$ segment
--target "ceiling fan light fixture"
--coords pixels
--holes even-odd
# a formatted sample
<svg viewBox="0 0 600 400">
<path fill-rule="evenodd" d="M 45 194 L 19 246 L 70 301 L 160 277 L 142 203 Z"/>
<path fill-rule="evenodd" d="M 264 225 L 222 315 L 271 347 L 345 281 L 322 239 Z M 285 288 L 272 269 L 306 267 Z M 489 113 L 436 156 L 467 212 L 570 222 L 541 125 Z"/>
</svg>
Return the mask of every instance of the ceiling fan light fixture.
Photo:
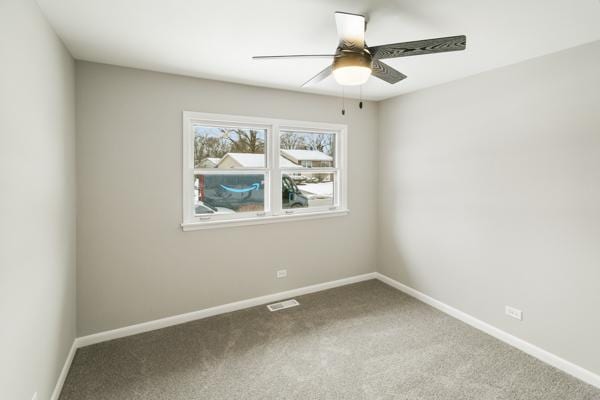
<svg viewBox="0 0 600 400">
<path fill-rule="evenodd" d="M 367 82 L 369 77 L 371 74 L 371 69 L 367 67 L 363 66 L 347 66 L 345 67 L 341 67 L 334 70 L 333 71 L 334 78 L 338 84 L 345 86 L 352 86 L 361 85 Z"/>
<path fill-rule="evenodd" d="M 340 52 L 342 53 L 335 57 L 332 66 L 332 72 L 337 83 L 344 86 L 353 86 L 365 84 L 372 72 L 372 60 L 370 54 L 363 52 L 359 53 L 353 52 Z"/>
</svg>

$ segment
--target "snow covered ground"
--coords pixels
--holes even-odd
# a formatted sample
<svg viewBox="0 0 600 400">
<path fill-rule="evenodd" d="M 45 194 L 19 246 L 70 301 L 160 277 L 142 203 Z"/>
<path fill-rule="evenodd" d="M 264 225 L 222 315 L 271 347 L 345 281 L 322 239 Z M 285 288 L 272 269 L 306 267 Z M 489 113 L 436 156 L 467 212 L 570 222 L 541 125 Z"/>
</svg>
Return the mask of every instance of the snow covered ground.
<svg viewBox="0 0 600 400">
<path fill-rule="evenodd" d="M 320 183 L 311 183 L 298 185 L 298 187 L 303 194 L 306 195 L 309 201 L 309 206 L 313 207 L 316 206 L 325 206 L 333 204 L 333 182 L 322 182 Z"/>
<path fill-rule="evenodd" d="M 311 183 L 298 185 L 299 190 L 310 198 L 311 194 L 314 197 L 333 197 L 333 182 L 323 182 L 319 183 Z"/>
</svg>

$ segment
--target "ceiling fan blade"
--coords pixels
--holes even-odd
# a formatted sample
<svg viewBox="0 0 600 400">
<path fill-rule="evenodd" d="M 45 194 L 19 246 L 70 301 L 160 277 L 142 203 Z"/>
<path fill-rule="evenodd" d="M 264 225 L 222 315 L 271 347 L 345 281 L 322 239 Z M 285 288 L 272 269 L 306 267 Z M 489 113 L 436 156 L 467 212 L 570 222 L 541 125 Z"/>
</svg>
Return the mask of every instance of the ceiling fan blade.
<svg viewBox="0 0 600 400">
<path fill-rule="evenodd" d="M 372 75 L 389 83 L 394 84 L 402 80 L 407 78 L 407 76 L 398 71 L 386 64 L 375 59 L 372 63 Z"/>
<path fill-rule="evenodd" d="M 307 81 L 302 85 L 302 87 L 306 87 L 311 86 L 318 83 L 328 77 L 332 72 L 332 66 L 330 65 L 313 77 Z"/>
<path fill-rule="evenodd" d="M 374 59 L 382 59 L 420 55 L 444 52 L 465 50 L 466 46 L 466 35 L 447 37 L 416 41 L 391 44 L 369 47 L 371 54 Z"/>
<path fill-rule="evenodd" d="M 365 17 L 361 15 L 339 12 L 335 12 L 335 18 L 339 40 L 339 45 L 342 49 L 360 51 L 364 50 Z"/>
<path fill-rule="evenodd" d="M 310 58 L 319 58 L 334 57 L 334 55 L 332 54 L 302 54 L 298 55 L 276 55 L 258 56 L 254 56 L 251 58 L 257 60 L 270 59 L 274 59 L 295 58 L 301 58 L 305 57 Z"/>
</svg>

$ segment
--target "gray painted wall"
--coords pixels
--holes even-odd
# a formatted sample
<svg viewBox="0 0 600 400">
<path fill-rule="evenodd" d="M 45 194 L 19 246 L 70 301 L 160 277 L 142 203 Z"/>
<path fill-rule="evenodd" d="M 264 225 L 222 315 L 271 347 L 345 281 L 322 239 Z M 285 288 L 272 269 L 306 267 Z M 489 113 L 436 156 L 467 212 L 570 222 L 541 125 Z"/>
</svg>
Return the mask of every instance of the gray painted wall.
<svg viewBox="0 0 600 400">
<path fill-rule="evenodd" d="M 347 101 L 348 111 L 346 118 L 340 115 L 341 101 L 336 98 L 260 88 L 77 61 L 76 68 L 77 99 L 78 243 L 78 334 L 84 335 L 253 297 L 375 271 L 377 164 L 377 105 L 369 102 L 361 112 L 355 101 Z M 186 232 L 181 231 L 182 110 L 269 117 L 348 124 L 349 128 L 349 215 L 330 219 Z M 275 271 L 283 267 L 288 269 L 287 279 L 275 279 Z"/>
<path fill-rule="evenodd" d="M 600 41 L 380 103 L 380 183 L 380 226 L 379 271 L 429 295 L 596 373 L 600 370 L 600 134 Z M 524 320 L 520 322 L 504 315 L 505 304 L 524 310 Z"/>
<path fill-rule="evenodd" d="M 0 399 L 30 399 L 37 390 L 39 400 L 49 399 L 75 336 L 75 167 L 74 61 L 47 23 L 33 0 L 2 0 L 0 6 L 0 321 Z"/>
</svg>

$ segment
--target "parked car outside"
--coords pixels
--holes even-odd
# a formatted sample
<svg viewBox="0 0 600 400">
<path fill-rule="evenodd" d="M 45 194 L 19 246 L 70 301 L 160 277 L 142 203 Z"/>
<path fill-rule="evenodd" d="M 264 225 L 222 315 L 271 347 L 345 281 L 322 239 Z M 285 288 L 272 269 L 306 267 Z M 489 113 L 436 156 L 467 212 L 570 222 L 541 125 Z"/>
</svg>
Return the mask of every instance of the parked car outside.
<svg viewBox="0 0 600 400">
<path fill-rule="evenodd" d="M 308 198 L 299 190 L 297 185 L 289 175 L 284 174 L 282 177 L 282 208 L 299 208 L 308 207 Z"/>
<path fill-rule="evenodd" d="M 227 214 L 234 213 L 236 212 L 228 208 L 222 207 L 216 207 L 206 202 L 197 202 L 195 205 L 195 214 L 199 215 L 204 214 L 213 214 L 218 213 Z"/>
</svg>

